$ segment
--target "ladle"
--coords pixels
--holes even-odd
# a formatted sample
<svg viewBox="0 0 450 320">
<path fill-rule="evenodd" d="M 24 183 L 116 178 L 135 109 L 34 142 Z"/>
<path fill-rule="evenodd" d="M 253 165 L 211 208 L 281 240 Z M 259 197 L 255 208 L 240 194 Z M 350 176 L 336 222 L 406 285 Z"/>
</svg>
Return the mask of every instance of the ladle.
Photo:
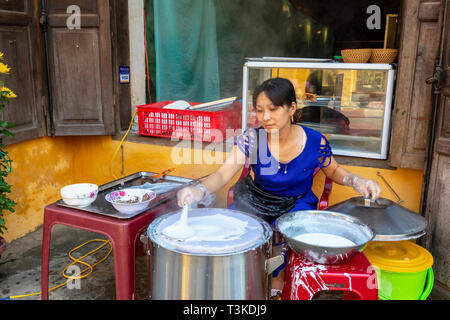
<svg viewBox="0 0 450 320">
<path fill-rule="evenodd" d="M 168 226 L 163 230 L 163 234 L 168 237 L 175 239 L 183 240 L 187 239 L 191 237 L 195 234 L 194 230 L 188 226 L 187 222 L 188 210 L 188 204 L 185 203 L 183 206 L 182 212 L 179 220 L 174 223 L 173 224 Z"/>
</svg>

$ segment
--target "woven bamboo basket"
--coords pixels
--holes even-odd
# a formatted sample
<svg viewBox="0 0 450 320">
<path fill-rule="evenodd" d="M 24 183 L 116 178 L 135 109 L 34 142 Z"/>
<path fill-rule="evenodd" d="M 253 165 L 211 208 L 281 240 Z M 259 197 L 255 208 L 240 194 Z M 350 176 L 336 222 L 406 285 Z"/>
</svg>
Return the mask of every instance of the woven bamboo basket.
<svg viewBox="0 0 450 320">
<path fill-rule="evenodd" d="M 398 53 L 398 49 L 372 49 L 372 54 L 370 58 L 370 62 L 373 63 L 386 63 L 388 64 L 393 62 L 396 58 Z"/>
<path fill-rule="evenodd" d="M 368 48 L 369 49 L 347 49 L 341 50 L 341 55 L 345 63 L 364 63 L 368 62 L 370 58 L 372 53 L 372 49 Z"/>
</svg>

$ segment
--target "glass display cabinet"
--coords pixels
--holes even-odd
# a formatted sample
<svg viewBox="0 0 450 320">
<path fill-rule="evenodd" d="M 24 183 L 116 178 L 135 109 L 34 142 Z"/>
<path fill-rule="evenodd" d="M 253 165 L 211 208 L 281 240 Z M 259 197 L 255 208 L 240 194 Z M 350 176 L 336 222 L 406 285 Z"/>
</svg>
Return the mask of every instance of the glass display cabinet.
<svg viewBox="0 0 450 320">
<path fill-rule="evenodd" d="M 281 77 L 289 79 L 293 84 L 296 90 L 297 108 L 294 121 L 323 133 L 329 140 L 335 155 L 341 155 L 377 159 L 387 159 L 390 134 L 391 107 L 393 96 L 395 66 L 388 64 L 358 63 L 337 63 L 324 59 L 280 58 L 247 58 L 243 70 L 243 107 L 242 118 L 243 130 L 259 126 L 252 104 L 252 93 L 255 87 L 265 80 L 274 77 Z"/>
</svg>

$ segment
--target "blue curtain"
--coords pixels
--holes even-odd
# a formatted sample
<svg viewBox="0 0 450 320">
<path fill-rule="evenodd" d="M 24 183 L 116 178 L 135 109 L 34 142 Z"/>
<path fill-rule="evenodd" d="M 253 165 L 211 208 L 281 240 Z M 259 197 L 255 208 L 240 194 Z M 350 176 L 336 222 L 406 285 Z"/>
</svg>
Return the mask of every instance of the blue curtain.
<svg viewBox="0 0 450 320">
<path fill-rule="evenodd" d="M 196 102 L 205 102 L 220 99 L 220 90 L 217 43 L 216 34 L 216 18 L 214 1 L 208 0 L 153 0 L 154 20 L 154 35 L 156 70 L 156 101 L 179 100 L 184 100 Z"/>
</svg>

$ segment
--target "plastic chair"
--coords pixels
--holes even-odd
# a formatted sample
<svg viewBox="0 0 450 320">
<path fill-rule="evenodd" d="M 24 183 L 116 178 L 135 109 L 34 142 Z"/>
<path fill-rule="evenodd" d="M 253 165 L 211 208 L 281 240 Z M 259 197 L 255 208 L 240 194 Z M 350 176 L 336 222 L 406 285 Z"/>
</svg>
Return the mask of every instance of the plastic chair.
<svg viewBox="0 0 450 320">
<path fill-rule="evenodd" d="M 139 236 L 149 225 L 156 218 L 168 212 L 173 211 L 178 209 L 176 199 L 172 199 L 148 211 L 129 219 L 120 219 L 61 206 L 54 203 L 45 207 L 44 214 L 41 271 L 41 300 L 48 300 L 48 283 L 49 261 L 51 234 L 52 227 L 56 224 L 60 224 L 76 228 L 90 231 L 106 235 L 111 241 L 113 249 L 116 293 L 116 300 L 134 300 L 136 295 L 136 248 L 140 243 Z"/>
<path fill-rule="evenodd" d="M 326 177 L 323 191 L 319 201 L 318 208 L 320 210 L 322 210 L 328 207 L 328 200 L 332 189 L 332 185 L 333 181 L 330 178 Z M 249 158 L 247 158 L 240 176 L 238 180 L 236 181 L 239 181 L 243 179 L 247 176 L 250 169 L 250 163 Z M 233 194 L 234 190 L 234 186 L 233 186 L 229 189 L 227 197 L 227 206 L 230 206 L 234 201 Z M 314 176 L 319 172 L 320 168 L 318 166 L 313 173 Z"/>
<path fill-rule="evenodd" d="M 376 272 L 366 257 L 362 252 L 356 254 L 349 260 L 344 263 L 336 265 L 322 265 L 303 259 L 290 249 L 289 249 L 283 290 L 281 300 L 311 300 L 316 293 L 325 290 L 343 291 L 343 300 L 378 300 L 378 290 Z"/>
</svg>

